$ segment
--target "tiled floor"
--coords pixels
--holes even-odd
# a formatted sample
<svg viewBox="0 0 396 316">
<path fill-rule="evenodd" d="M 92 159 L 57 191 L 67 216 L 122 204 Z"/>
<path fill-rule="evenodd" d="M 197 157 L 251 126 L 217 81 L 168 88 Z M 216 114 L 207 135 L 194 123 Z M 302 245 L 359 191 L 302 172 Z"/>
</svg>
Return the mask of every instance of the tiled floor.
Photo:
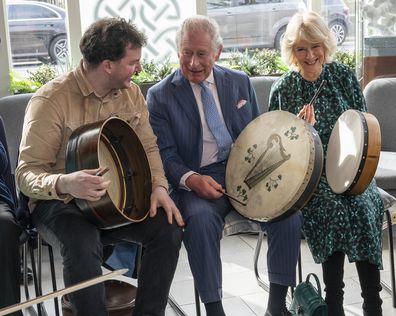
<svg viewBox="0 0 396 316">
<path fill-rule="evenodd" d="M 267 301 L 269 295 L 257 284 L 253 267 L 253 255 L 257 240 L 257 235 L 240 235 L 223 238 L 222 243 L 223 278 L 224 305 L 227 316 L 247 316 L 264 315 Z M 182 308 L 187 315 L 196 316 L 195 308 L 193 282 L 186 255 L 186 250 L 182 248 L 176 273 L 171 290 L 171 295 Z M 360 289 L 354 264 L 345 263 L 345 281 L 346 285 L 345 302 L 345 308 L 347 316 L 362 315 Z M 314 272 L 321 278 L 321 266 L 314 263 L 304 240 L 301 247 L 302 257 L 303 276 L 310 272 Z M 384 231 L 384 250 L 383 254 L 384 268 L 381 279 L 390 285 L 388 242 L 386 238 L 388 232 Z M 396 310 L 392 306 L 392 299 L 389 293 L 384 290 L 382 292 L 384 316 L 396 316 Z M 43 271 L 44 287 L 44 292 L 50 292 L 50 276 L 46 249 L 44 249 L 44 267 Z M 266 242 L 264 241 L 262 248 L 259 266 L 259 272 L 263 279 L 266 279 Z M 61 261 L 57 252 L 56 254 L 56 263 L 58 288 L 63 288 Z M 49 316 L 54 315 L 53 301 L 46 301 L 45 305 Z M 177 315 L 172 308 L 168 307 L 166 311 L 166 316 L 172 316 Z M 131 282 L 129 278 L 121 277 L 124 281 Z M 205 315 L 204 308 L 201 304 L 202 315 Z M 30 315 L 27 311 L 24 315 Z"/>
</svg>

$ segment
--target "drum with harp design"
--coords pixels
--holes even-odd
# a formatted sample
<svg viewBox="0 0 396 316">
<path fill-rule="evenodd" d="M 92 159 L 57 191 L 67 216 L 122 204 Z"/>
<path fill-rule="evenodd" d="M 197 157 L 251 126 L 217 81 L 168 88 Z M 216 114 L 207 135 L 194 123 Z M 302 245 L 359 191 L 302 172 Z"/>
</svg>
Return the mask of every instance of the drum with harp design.
<svg viewBox="0 0 396 316">
<path fill-rule="evenodd" d="M 76 199 L 76 204 L 86 216 L 101 228 L 112 228 L 134 222 L 142 221 L 147 215 L 150 207 L 151 183 L 151 173 L 145 151 L 139 139 L 130 125 L 122 119 L 116 117 L 112 117 L 106 120 L 93 123 L 82 126 L 73 131 L 68 142 L 66 156 L 66 172 L 70 173 L 81 169 L 94 169 L 100 167 L 106 168 L 110 170 L 102 176 L 111 182 L 105 195 L 98 201 L 90 201 L 82 199 Z"/>
<path fill-rule="evenodd" d="M 248 218 L 260 221 L 269 221 L 281 219 L 302 208 L 312 195 L 318 185 L 323 165 L 323 150 L 321 140 L 314 128 L 303 120 L 291 113 L 283 111 L 272 111 L 261 115 L 248 124 L 238 137 L 231 150 L 226 169 L 226 187 L 227 193 L 245 204 L 230 200 L 234 208 L 241 214 Z"/>
<path fill-rule="evenodd" d="M 374 176 L 379 160 L 381 145 L 381 136 L 379 124 L 376 118 L 371 114 L 361 112 L 357 110 L 346 110 L 338 119 L 333 129 L 329 140 L 326 157 L 326 177 L 329 185 L 333 192 L 338 194 L 355 195 L 363 193 L 372 180 Z"/>
</svg>

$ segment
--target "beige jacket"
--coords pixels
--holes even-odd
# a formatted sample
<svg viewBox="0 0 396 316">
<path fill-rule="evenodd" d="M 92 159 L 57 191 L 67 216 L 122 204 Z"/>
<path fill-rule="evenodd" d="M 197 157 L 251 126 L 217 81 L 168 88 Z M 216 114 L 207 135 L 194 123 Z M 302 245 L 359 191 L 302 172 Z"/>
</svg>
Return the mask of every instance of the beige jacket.
<svg viewBox="0 0 396 316">
<path fill-rule="evenodd" d="M 55 189 L 55 184 L 60 175 L 65 173 L 65 160 L 67 143 L 72 132 L 80 126 L 90 123 L 107 119 L 112 116 L 116 116 L 125 120 L 130 124 L 138 136 L 144 147 L 150 166 L 152 178 L 152 189 L 158 186 L 169 187 L 164 174 L 161 160 L 156 142 L 156 138 L 149 123 L 149 116 L 144 98 L 138 86 L 134 85 L 128 89 L 114 90 L 103 98 L 96 96 L 83 71 L 81 63 L 75 70 L 52 81 L 40 88 L 30 101 L 26 110 L 20 148 L 19 162 L 16 171 L 16 180 L 21 191 L 30 198 L 29 209 L 33 210 L 37 200 L 45 200 L 56 199 L 66 201 L 70 200 L 71 196 L 59 196 Z"/>
</svg>

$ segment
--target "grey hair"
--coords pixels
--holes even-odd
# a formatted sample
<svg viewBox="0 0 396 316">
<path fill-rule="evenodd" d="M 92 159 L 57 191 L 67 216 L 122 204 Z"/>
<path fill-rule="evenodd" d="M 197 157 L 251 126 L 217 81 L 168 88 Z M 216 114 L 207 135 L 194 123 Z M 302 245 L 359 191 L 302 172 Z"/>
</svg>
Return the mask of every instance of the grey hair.
<svg viewBox="0 0 396 316">
<path fill-rule="evenodd" d="M 177 50 L 180 51 L 181 46 L 181 42 L 183 38 L 185 33 L 189 32 L 200 31 L 204 31 L 209 33 L 211 37 L 212 41 L 212 48 L 215 53 L 223 44 L 223 40 L 220 34 L 218 23 L 214 19 L 207 16 L 200 15 L 196 15 L 185 19 L 181 26 L 179 28 L 176 34 L 176 40 Z"/>
<path fill-rule="evenodd" d="M 282 58 L 286 64 L 295 69 L 298 70 L 296 59 L 294 52 L 294 46 L 301 41 L 306 41 L 309 43 L 320 43 L 324 49 L 324 62 L 327 63 L 331 62 L 336 51 L 337 46 L 335 37 L 321 16 L 315 12 L 311 11 L 306 12 L 299 12 L 294 15 L 288 24 L 281 46 L 281 50 Z"/>
</svg>

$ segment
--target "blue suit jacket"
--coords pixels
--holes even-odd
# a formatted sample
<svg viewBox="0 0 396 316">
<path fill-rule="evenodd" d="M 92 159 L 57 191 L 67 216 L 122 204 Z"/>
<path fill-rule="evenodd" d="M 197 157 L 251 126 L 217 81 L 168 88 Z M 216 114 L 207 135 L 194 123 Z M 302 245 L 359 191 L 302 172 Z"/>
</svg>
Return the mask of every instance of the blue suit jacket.
<svg viewBox="0 0 396 316">
<path fill-rule="evenodd" d="M 147 102 L 150 114 L 150 122 L 156 135 L 167 179 L 175 190 L 179 187 L 180 178 L 190 170 L 198 172 L 202 156 L 203 141 L 202 132 L 202 126 L 197 104 L 189 81 L 184 77 L 179 69 L 151 88 L 147 94 Z M 247 75 L 239 71 L 232 70 L 215 65 L 213 71 L 223 116 L 227 127 L 234 142 L 239 134 L 250 121 L 259 115 L 259 110 L 255 92 Z M 238 108 L 240 100 L 245 100 L 246 104 Z"/>
</svg>

